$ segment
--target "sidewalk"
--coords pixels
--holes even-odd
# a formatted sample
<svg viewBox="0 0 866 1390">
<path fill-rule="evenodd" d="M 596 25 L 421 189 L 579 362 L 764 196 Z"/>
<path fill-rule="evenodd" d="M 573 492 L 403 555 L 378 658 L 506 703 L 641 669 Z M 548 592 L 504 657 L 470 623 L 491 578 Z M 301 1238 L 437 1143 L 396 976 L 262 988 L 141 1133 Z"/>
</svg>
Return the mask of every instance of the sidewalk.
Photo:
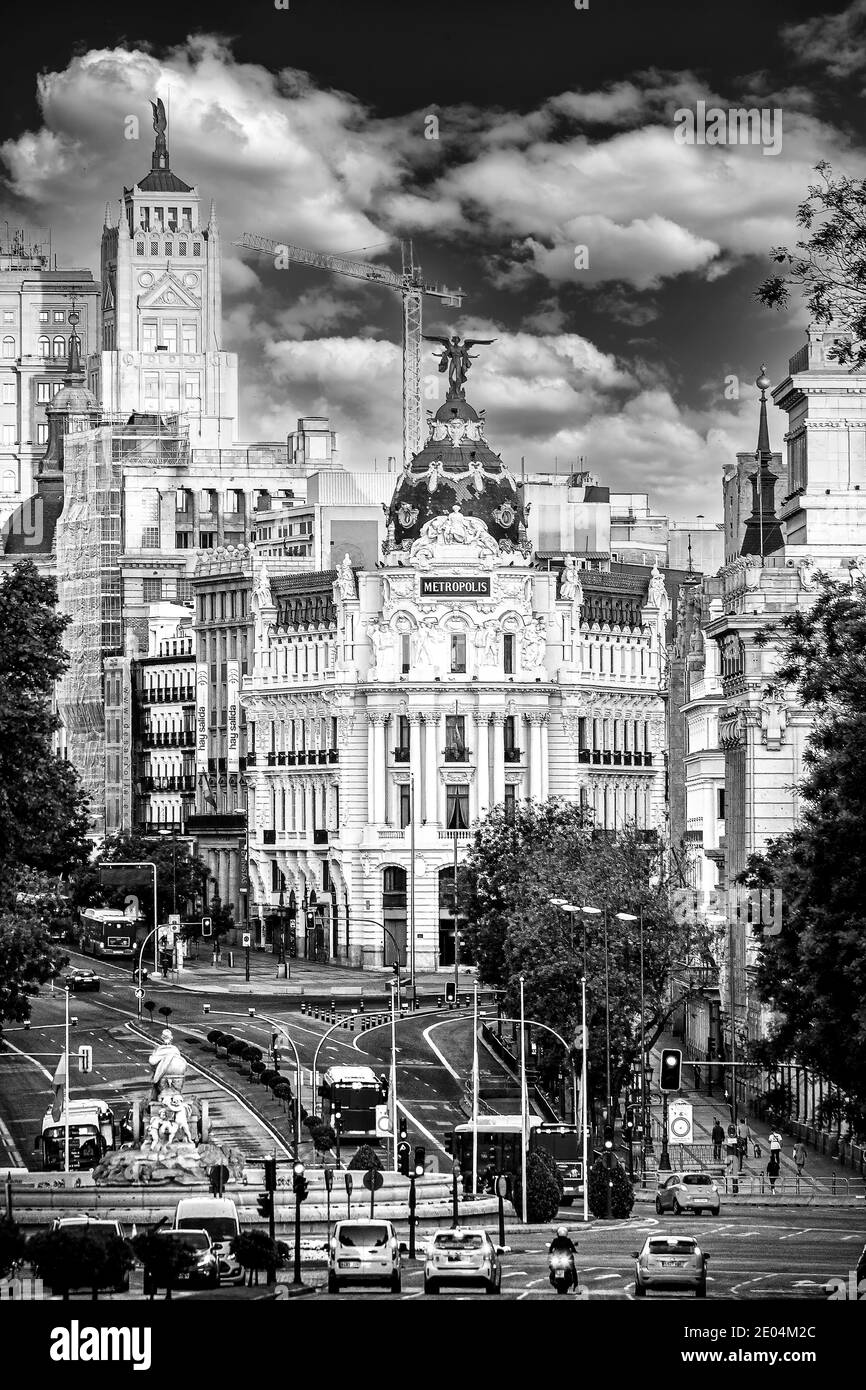
<svg viewBox="0 0 866 1390">
<path fill-rule="evenodd" d="M 683 1086 L 677 1098 L 688 1100 L 693 1105 L 693 1128 L 695 1144 L 712 1145 L 711 1131 L 716 1117 L 726 1131 L 732 1119 L 731 1107 L 724 1100 L 724 1090 L 721 1085 L 713 1087 L 713 1096 L 707 1095 L 707 1065 L 702 1066 L 702 1085 L 699 1093 L 693 1087 L 693 1066 L 684 1062 L 682 1072 Z M 807 1159 L 800 1185 L 800 1194 L 806 1198 L 811 1194 L 831 1195 L 835 1187 L 837 1193 L 845 1188 L 848 1174 L 839 1164 L 807 1147 Z M 758 1179 L 765 1174 L 769 1155 L 769 1137 L 771 1126 L 738 1109 L 738 1118 L 746 1118 L 749 1130 L 748 1152 L 742 1166 L 742 1177 Z M 792 1156 L 795 1140 L 780 1129 L 783 1141 L 780 1169 L 780 1177 L 787 1180 L 785 1186 L 790 1189 L 791 1181 L 797 1179 L 797 1169 Z M 673 1035 L 663 1035 L 653 1049 L 654 1076 L 659 1076 L 660 1053 L 663 1047 L 680 1047 L 682 1041 Z M 754 1156 L 755 1140 L 763 1153 L 759 1159 Z"/>
<path fill-rule="evenodd" d="M 354 1001 L 370 998 L 389 999 L 394 972 L 390 967 L 375 969 L 358 969 L 339 964 L 323 964 L 297 959 L 287 961 L 287 979 L 277 978 L 278 967 L 276 955 L 261 951 L 251 951 L 249 967 L 250 981 L 246 981 L 243 947 L 233 949 L 233 966 L 229 965 L 229 949 L 223 949 L 220 962 L 214 966 L 210 954 L 188 959 L 180 972 L 170 971 L 167 982 L 175 987 L 216 994 L 271 994 L 276 998 L 350 999 Z M 436 972 L 416 972 L 416 991 L 425 996 L 444 996 L 446 984 L 454 979 L 454 967 L 446 967 Z M 474 967 L 461 966 L 459 976 L 461 993 L 473 991 L 475 976 Z M 406 969 L 402 970 L 403 998 L 407 997 Z M 161 975 L 151 975 L 151 981 L 157 986 L 161 980 Z"/>
</svg>

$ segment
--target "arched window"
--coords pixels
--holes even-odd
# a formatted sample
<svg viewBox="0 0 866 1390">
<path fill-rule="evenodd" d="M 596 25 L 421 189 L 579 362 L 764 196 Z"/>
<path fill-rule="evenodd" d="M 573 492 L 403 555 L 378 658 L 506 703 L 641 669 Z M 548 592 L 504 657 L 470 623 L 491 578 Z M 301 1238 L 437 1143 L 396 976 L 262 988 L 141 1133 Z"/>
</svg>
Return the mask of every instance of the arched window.
<svg viewBox="0 0 866 1390">
<path fill-rule="evenodd" d="M 11 336 L 5 336 L 2 341 L 2 356 L 5 358 L 14 358 L 15 354 L 15 339 Z"/>
<path fill-rule="evenodd" d="M 38 340 L 38 355 L 43 358 L 48 359 L 50 356 L 50 340 L 48 336 L 40 336 Z"/>
<path fill-rule="evenodd" d="M 62 359 L 66 354 L 66 339 L 62 336 L 58 335 L 53 338 L 53 357 L 56 359 Z"/>
</svg>

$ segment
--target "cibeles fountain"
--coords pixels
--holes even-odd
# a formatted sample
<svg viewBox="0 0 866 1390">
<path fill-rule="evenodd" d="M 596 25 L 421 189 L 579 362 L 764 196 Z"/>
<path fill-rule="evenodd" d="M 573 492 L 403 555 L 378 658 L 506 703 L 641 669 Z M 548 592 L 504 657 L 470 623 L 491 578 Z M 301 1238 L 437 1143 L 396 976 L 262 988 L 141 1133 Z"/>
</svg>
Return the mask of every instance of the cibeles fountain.
<svg viewBox="0 0 866 1390">
<path fill-rule="evenodd" d="M 92 1173 L 96 1184 L 126 1185 L 131 1184 L 206 1184 L 213 1166 L 225 1167 L 233 1177 L 242 1177 L 243 1157 L 226 1151 L 210 1141 L 207 1103 L 183 1094 L 188 1064 L 173 1040 L 172 1031 L 166 1029 L 147 1060 L 152 1072 L 148 1098 L 132 1103 L 132 1142 L 107 1153 Z"/>
</svg>

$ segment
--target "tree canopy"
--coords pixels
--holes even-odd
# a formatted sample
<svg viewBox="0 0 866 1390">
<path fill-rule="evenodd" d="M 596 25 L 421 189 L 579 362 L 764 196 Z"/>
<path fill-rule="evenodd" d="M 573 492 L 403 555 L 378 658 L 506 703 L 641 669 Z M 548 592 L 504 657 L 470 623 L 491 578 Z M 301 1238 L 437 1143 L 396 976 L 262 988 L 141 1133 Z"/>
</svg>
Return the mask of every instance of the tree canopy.
<svg viewBox="0 0 866 1390">
<path fill-rule="evenodd" d="M 851 587 L 820 577 L 815 605 L 807 612 L 795 612 L 761 636 L 763 641 L 782 638 L 779 678 L 796 687 L 803 701 L 815 712 L 815 721 L 804 756 L 800 819 L 793 831 L 771 843 L 763 860 L 749 866 L 754 882 L 771 880 L 783 896 L 782 934 L 765 939 L 760 955 L 758 985 L 762 998 L 778 1012 L 765 1053 L 779 1060 L 793 1055 L 824 1073 L 858 1103 L 862 1120 L 866 1100 L 866 777 L 866 583 L 861 579 Z"/>
<path fill-rule="evenodd" d="M 79 867 L 71 877 L 71 891 L 75 905 L 80 908 L 100 904 L 123 908 L 126 896 L 131 892 L 139 893 L 142 909 L 149 918 L 152 910 L 152 876 L 149 869 L 142 872 L 141 889 L 103 884 L 100 877 L 100 866 L 120 862 L 156 863 L 160 922 L 165 922 L 177 902 L 177 912 L 183 913 L 186 903 L 199 898 L 206 902 L 209 876 L 208 866 L 199 856 L 191 854 L 185 842 L 166 837 L 146 837 L 136 832 L 106 838 L 98 854 L 89 862 Z"/>
<path fill-rule="evenodd" d="M 41 577 L 31 561 L 22 561 L 0 578 L 0 883 L 5 882 L 16 865 L 25 865 L 52 873 L 63 873 L 86 858 L 90 848 L 86 835 L 88 824 L 87 807 L 74 769 L 53 751 L 52 740 L 59 723 L 52 707 L 54 683 L 67 667 L 67 657 L 60 642 L 68 620 L 57 612 L 55 580 Z"/>
<path fill-rule="evenodd" d="M 785 267 L 785 272 L 768 277 L 759 287 L 755 296 L 768 307 L 787 308 L 792 287 L 802 291 L 812 322 L 839 328 L 844 334 L 830 354 L 835 360 L 860 370 L 866 363 L 866 179 L 832 178 L 832 167 L 824 160 L 815 167 L 821 182 L 809 186 L 807 198 L 797 208 L 796 223 L 811 235 L 797 242 L 795 248 L 775 247 L 771 253 L 773 260 Z"/>
<path fill-rule="evenodd" d="M 642 913 L 644 946 L 644 1044 L 649 1047 L 666 1027 L 674 1007 L 668 1001 L 668 983 L 673 966 L 683 963 L 700 942 L 702 928 L 680 922 L 670 908 L 657 848 L 632 829 L 619 830 L 615 839 L 593 829 L 591 814 L 572 802 L 554 799 L 545 803 L 521 802 L 511 814 L 497 807 L 477 831 L 463 872 L 464 900 L 468 900 L 468 938 L 483 982 L 504 990 L 507 1015 L 515 1017 L 519 1009 L 519 977 L 524 976 L 525 1015 L 553 1027 L 568 1042 L 580 1031 L 581 977 L 586 971 L 591 1094 L 604 1095 L 606 1050 L 604 925 L 606 912 L 612 1091 L 615 1098 L 630 1067 L 640 1056 L 640 918 Z M 570 913 L 550 903 L 555 896 L 574 906 L 600 908 L 598 915 Z M 619 911 L 637 918 L 632 922 L 616 918 Z"/>
<path fill-rule="evenodd" d="M 50 931 L 66 918 L 54 915 L 53 905 L 58 902 L 50 879 L 31 870 L 19 869 L 11 872 L 0 893 L 0 1021 L 22 1022 L 30 1016 L 32 998 L 69 958 L 52 938 Z"/>
</svg>

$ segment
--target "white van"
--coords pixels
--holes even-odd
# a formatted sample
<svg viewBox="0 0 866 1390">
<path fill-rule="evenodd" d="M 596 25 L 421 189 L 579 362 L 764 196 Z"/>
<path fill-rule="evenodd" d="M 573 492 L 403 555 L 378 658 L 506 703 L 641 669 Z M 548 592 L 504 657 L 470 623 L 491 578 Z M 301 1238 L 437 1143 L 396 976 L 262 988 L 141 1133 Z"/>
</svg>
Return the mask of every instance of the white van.
<svg viewBox="0 0 866 1390">
<path fill-rule="evenodd" d="M 200 1196 L 183 1198 L 178 1201 L 174 1217 L 173 1230 L 204 1230 L 208 1232 L 218 1259 L 219 1279 L 221 1283 L 243 1284 L 244 1270 L 231 1252 L 231 1241 L 241 1232 L 236 1205 L 233 1200 L 223 1197 Z"/>
</svg>

